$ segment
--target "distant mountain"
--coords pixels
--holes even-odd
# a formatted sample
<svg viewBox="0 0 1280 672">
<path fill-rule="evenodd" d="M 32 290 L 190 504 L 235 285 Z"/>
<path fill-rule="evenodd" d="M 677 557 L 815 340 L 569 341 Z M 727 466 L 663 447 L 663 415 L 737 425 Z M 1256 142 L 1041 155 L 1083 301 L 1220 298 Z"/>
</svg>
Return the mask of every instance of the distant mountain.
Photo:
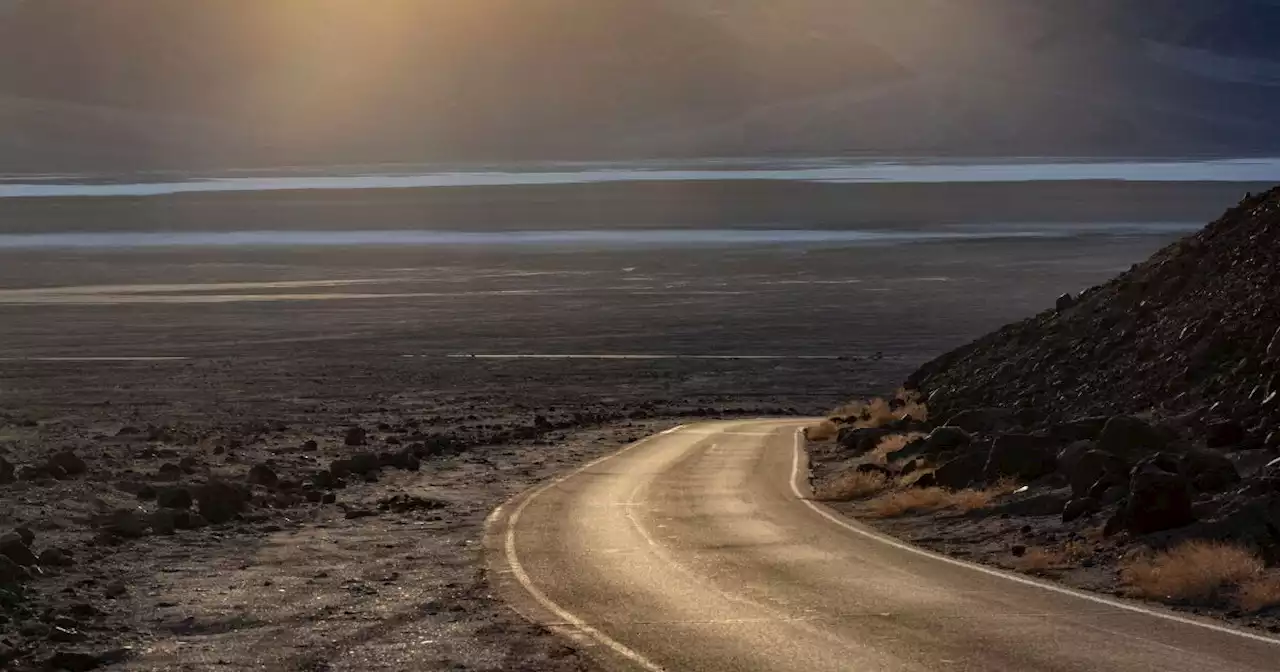
<svg viewBox="0 0 1280 672">
<path fill-rule="evenodd" d="M 1271 37 L 1280 27 L 1280 3 L 1255 0 L 787 0 L 159 0 L 0 0 L 0 171 L 110 170 L 325 163 L 459 161 L 785 154 L 1086 155 L 1258 154 L 1280 151 L 1280 45 Z"/>
</svg>

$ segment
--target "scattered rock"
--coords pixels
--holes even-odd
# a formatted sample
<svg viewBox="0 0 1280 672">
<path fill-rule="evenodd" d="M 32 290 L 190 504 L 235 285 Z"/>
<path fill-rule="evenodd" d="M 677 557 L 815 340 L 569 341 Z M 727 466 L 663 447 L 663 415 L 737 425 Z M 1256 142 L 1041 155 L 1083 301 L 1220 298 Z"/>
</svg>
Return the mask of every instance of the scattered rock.
<svg viewBox="0 0 1280 672">
<path fill-rule="evenodd" d="M 1189 451 L 1181 456 L 1179 463 L 1179 472 L 1190 479 L 1192 485 L 1197 492 L 1212 493 L 1222 492 L 1240 483 L 1241 478 L 1233 462 L 1220 452 L 1205 449 Z"/>
<path fill-rule="evenodd" d="M 840 430 L 837 440 L 840 447 L 855 454 L 862 454 L 874 450 L 882 439 L 892 433 L 888 430 L 881 428 L 851 428 L 847 427 Z"/>
<path fill-rule="evenodd" d="M 156 505 L 163 508 L 180 509 L 189 509 L 193 505 L 194 500 L 189 489 L 179 486 L 162 487 L 156 491 Z"/>
<path fill-rule="evenodd" d="M 1019 516 L 1055 516 L 1060 514 L 1070 499 L 1070 494 L 1064 490 L 1054 490 L 1003 503 L 993 508 L 992 512 L 996 514 L 1007 514 Z"/>
<path fill-rule="evenodd" d="M 1061 511 L 1062 519 L 1063 523 L 1068 523 L 1087 515 L 1089 515 L 1099 512 L 1102 508 L 1099 501 L 1090 497 L 1081 497 L 1068 501 Z"/>
<path fill-rule="evenodd" d="M 32 546 L 35 541 L 35 533 L 29 527 L 23 526 L 14 528 L 13 532 L 18 535 L 27 546 Z"/>
<path fill-rule="evenodd" d="M 129 539 L 140 538 L 146 536 L 149 525 L 136 509 L 118 509 L 100 518 L 99 527 L 107 534 L 114 537 Z"/>
<path fill-rule="evenodd" d="M 1176 465 L 1170 456 L 1158 454 L 1141 462 L 1134 468 L 1129 489 L 1130 493 L 1124 515 L 1124 526 L 1135 534 L 1145 534 L 1184 526 L 1193 522 L 1191 484 L 1187 478 L 1168 469 L 1171 460 Z"/>
<path fill-rule="evenodd" d="M 241 488 L 219 480 L 213 480 L 196 490 L 195 496 L 198 511 L 202 517 L 211 523 L 216 524 L 227 522 L 235 517 L 246 509 L 250 494 Z"/>
<path fill-rule="evenodd" d="M 1055 439 L 1025 434 L 1004 434 L 997 437 L 992 446 L 984 470 L 984 476 L 988 482 L 994 482 L 1002 478 L 1010 478 L 1029 482 L 1055 472 L 1057 467 L 1057 456 L 1059 445 Z"/>
<path fill-rule="evenodd" d="M 1076 301 L 1075 297 L 1070 293 L 1064 293 L 1057 298 L 1055 305 L 1055 310 L 1060 313 L 1068 310 L 1075 305 Z"/>
<path fill-rule="evenodd" d="M 41 566 L 52 567 L 65 567 L 72 566 L 74 562 L 73 558 L 66 552 L 57 548 L 47 548 L 40 553 L 38 557 L 38 561 Z"/>
<path fill-rule="evenodd" d="M 200 465 L 197 459 L 191 456 L 184 456 L 179 460 L 178 465 L 182 472 L 189 475 L 197 472 Z"/>
<path fill-rule="evenodd" d="M 1123 457 L 1128 456 L 1140 457 L 1147 454 L 1158 452 L 1165 449 L 1169 443 L 1167 437 L 1145 422 L 1132 416 L 1116 416 L 1108 420 L 1099 437 L 1097 446 L 1099 450 Z"/>
<path fill-rule="evenodd" d="M 1075 461 L 1075 465 L 1066 475 L 1075 497 L 1085 497 L 1098 482 L 1105 482 L 1109 485 L 1127 482 L 1130 469 L 1128 463 L 1113 454 L 1099 450 L 1086 450 Z"/>
<path fill-rule="evenodd" d="M 45 665 L 46 669 L 70 672 L 86 672 L 97 669 L 106 663 L 97 655 L 82 652 L 61 650 L 56 652 L 46 660 Z"/>
<path fill-rule="evenodd" d="M 34 566 L 38 564 L 38 559 L 20 535 L 14 532 L 10 532 L 0 537 L 0 555 L 4 555 L 18 565 L 24 567 Z"/>
<path fill-rule="evenodd" d="M 971 435 L 965 430 L 959 427 L 943 426 L 935 429 L 927 436 L 925 447 L 926 452 L 933 454 L 959 449 L 969 445 L 972 441 Z"/>
<path fill-rule="evenodd" d="M 1238 422 L 1227 420 L 1211 423 L 1207 428 L 1205 434 L 1206 445 L 1210 448 L 1226 448 L 1237 447 L 1245 441 L 1246 434 L 1244 429 Z"/>
<path fill-rule="evenodd" d="M 158 468 L 155 478 L 159 481 L 173 482 L 181 480 L 184 473 L 182 469 L 177 464 L 169 463 L 164 463 Z"/>
<path fill-rule="evenodd" d="M 1049 426 L 1048 431 L 1050 435 L 1064 442 L 1087 441 L 1093 441 L 1099 438 L 1109 418 L 1105 416 L 1094 416 L 1076 419 L 1072 421 L 1053 424 Z"/>
<path fill-rule="evenodd" d="M 982 481 L 988 455 L 979 451 L 975 451 L 960 455 L 945 463 L 932 473 L 937 486 L 949 489 L 958 490 Z"/>
<path fill-rule="evenodd" d="M 376 512 L 365 509 L 353 508 L 354 509 L 349 509 L 345 512 L 344 517 L 349 520 L 352 520 L 376 516 Z"/>
<path fill-rule="evenodd" d="M 353 426 L 347 430 L 344 439 L 345 446 L 361 446 L 366 445 L 367 439 L 367 435 L 366 430 L 357 426 Z"/>
<path fill-rule="evenodd" d="M 371 452 L 363 452 L 352 455 L 347 461 L 350 472 L 355 474 L 366 475 L 376 473 L 380 470 L 381 464 L 377 455 Z"/>
<path fill-rule="evenodd" d="M 30 576 L 29 572 L 22 566 L 12 560 L 6 555 L 0 554 L 0 587 L 11 586 L 27 580 Z"/>
<path fill-rule="evenodd" d="M 277 474 L 271 467 L 266 464 L 258 464 L 251 467 L 248 476 L 248 482 L 254 485 L 258 485 L 269 488 L 275 488 L 279 481 Z"/>
<path fill-rule="evenodd" d="M 0 485 L 13 483 L 16 479 L 15 472 L 15 466 L 7 460 L 0 456 Z"/>
<path fill-rule="evenodd" d="M 68 476 L 84 474 L 87 470 L 87 464 L 73 451 L 67 450 L 55 454 L 49 459 L 49 463 L 58 467 Z"/>
<path fill-rule="evenodd" d="M 436 510 L 447 506 L 447 502 L 438 499 L 402 494 L 399 494 L 379 500 L 378 506 L 379 510 L 401 513 L 422 510 Z"/>
<path fill-rule="evenodd" d="M 980 408 L 963 411 L 953 416 L 942 425 L 945 426 L 957 427 L 971 433 L 992 432 L 1002 430 L 1017 424 L 1015 414 L 1007 409 L 995 408 Z"/>
</svg>

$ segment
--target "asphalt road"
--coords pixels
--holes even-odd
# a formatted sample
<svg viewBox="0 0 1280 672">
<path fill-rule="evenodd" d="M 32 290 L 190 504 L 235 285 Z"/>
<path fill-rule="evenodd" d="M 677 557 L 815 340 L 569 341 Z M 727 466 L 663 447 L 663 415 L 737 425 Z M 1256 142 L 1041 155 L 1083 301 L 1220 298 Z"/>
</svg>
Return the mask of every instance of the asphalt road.
<svg viewBox="0 0 1280 672">
<path fill-rule="evenodd" d="M 1081 593 L 921 551 L 880 535 L 805 499 L 807 468 L 794 420 L 692 424 L 658 435 L 507 503 L 490 517 L 487 542 L 493 574 L 502 592 L 521 613 L 576 640 L 605 669 L 718 671 L 923 670 L 1187 671 L 1280 670 L 1280 641 L 1154 608 Z"/>
</svg>

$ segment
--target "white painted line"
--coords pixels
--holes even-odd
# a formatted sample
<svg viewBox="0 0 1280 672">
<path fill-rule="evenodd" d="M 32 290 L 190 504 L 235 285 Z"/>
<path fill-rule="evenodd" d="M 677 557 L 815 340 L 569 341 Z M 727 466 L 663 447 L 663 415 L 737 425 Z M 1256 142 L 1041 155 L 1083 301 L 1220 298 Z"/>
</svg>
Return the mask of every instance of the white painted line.
<svg viewBox="0 0 1280 672">
<path fill-rule="evenodd" d="M 515 530 L 521 514 L 538 496 L 595 466 L 618 457 L 659 437 L 679 431 L 683 425 L 672 428 L 632 444 L 620 451 L 594 461 L 536 490 L 518 506 L 509 519 L 505 537 L 505 555 L 515 578 L 530 596 L 555 616 L 619 655 L 635 663 L 649 672 L 666 672 L 664 668 L 650 661 L 638 653 L 591 626 L 547 597 L 533 582 L 521 564 L 515 546 Z"/>
<path fill-rule="evenodd" d="M 960 560 L 913 546 L 884 535 L 864 529 L 851 524 L 805 497 L 799 489 L 800 461 L 803 448 L 802 428 L 795 433 L 793 463 L 791 477 L 791 489 L 796 498 L 822 517 L 848 531 L 889 546 L 927 558 L 1025 585 L 1115 608 L 1239 637 L 1273 645 L 1280 645 L 1280 640 L 1233 628 L 1184 617 L 1072 589 Z"/>
</svg>

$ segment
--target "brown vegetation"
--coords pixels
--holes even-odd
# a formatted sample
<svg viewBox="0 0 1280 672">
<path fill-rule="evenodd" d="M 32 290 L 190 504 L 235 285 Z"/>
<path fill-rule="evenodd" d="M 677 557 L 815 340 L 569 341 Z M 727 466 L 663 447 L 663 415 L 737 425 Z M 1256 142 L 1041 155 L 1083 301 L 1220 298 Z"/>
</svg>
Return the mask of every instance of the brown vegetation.
<svg viewBox="0 0 1280 672">
<path fill-rule="evenodd" d="M 821 501 L 842 502 L 865 498 L 880 493 L 888 487 L 889 483 L 883 474 L 861 472 L 851 469 L 839 475 L 817 488 L 815 492 L 815 499 Z"/>
<path fill-rule="evenodd" d="M 872 457 L 883 463 L 887 462 L 893 454 L 901 450 L 914 440 L 927 436 L 926 434 L 918 432 L 909 432 L 911 433 L 888 435 L 880 441 L 872 452 Z"/>
<path fill-rule="evenodd" d="M 824 420 L 817 424 L 804 429 L 805 438 L 811 441 L 827 441 L 836 438 L 839 430 L 836 424 L 830 420 Z"/>
<path fill-rule="evenodd" d="M 985 507 L 995 498 L 1010 493 L 1016 486 L 1003 481 L 990 488 L 981 490 L 969 489 L 954 491 L 941 488 L 908 488 L 883 495 L 871 502 L 871 512 L 878 517 L 894 517 L 913 512 L 930 512 L 950 509 L 965 512 Z"/>
<path fill-rule="evenodd" d="M 855 401 L 835 409 L 831 414 L 832 419 L 860 428 L 872 428 L 881 427 L 897 420 L 909 417 L 918 421 L 924 421 L 928 419 L 927 407 L 921 400 L 918 393 L 899 389 L 891 401 L 883 398 L 876 398 L 869 401 Z"/>
<path fill-rule="evenodd" d="M 1255 612 L 1274 607 L 1280 607 L 1280 576 L 1272 575 L 1270 576 L 1259 576 L 1242 584 L 1239 591 L 1238 600 L 1241 607 L 1249 612 Z"/>
<path fill-rule="evenodd" d="M 1254 584 L 1264 570 L 1263 562 L 1249 550 L 1238 546 L 1214 542 L 1190 541 L 1163 552 L 1141 555 L 1129 561 L 1121 571 L 1121 577 L 1135 595 L 1157 600 L 1178 602 L 1209 603 L 1219 599 L 1225 589 L 1246 584 L 1251 585 L 1252 600 L 1261 601 L 1269 587 Z"/>
</svg>

